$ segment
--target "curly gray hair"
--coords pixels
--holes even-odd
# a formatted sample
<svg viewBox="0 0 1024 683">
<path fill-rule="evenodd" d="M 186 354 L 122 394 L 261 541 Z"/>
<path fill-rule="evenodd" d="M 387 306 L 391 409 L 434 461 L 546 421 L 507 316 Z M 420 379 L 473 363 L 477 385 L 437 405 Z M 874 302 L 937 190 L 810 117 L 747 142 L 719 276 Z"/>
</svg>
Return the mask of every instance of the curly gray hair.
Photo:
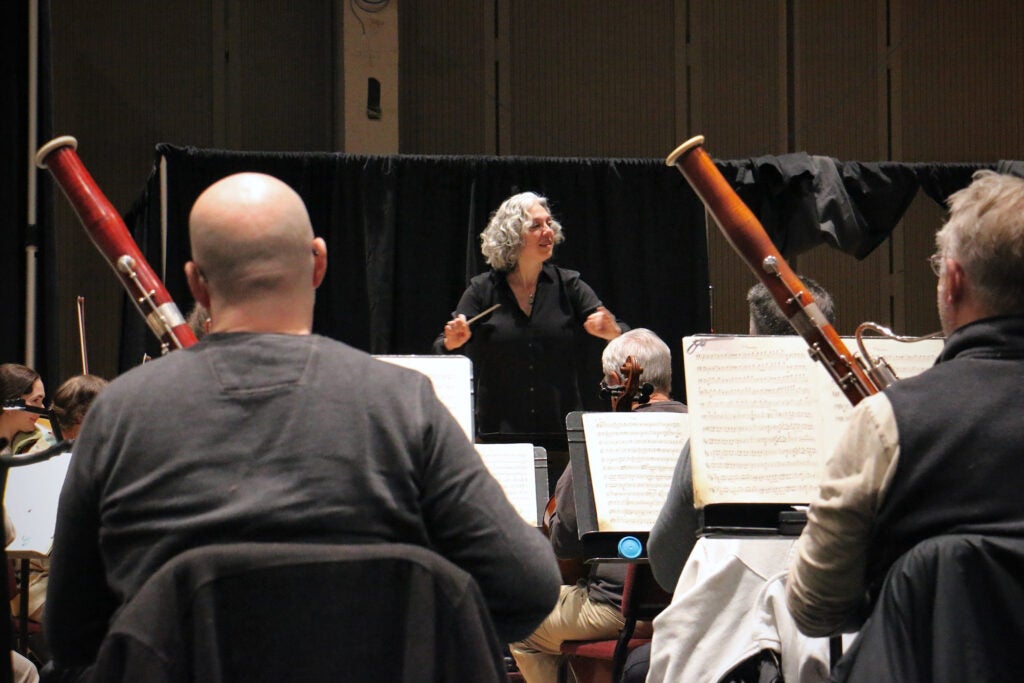
<svg viewBox="0 0 1024 683">
<path fill-rule="evenodd" d="M 530 224 L 531 219 L 528 210 L 538 203 L 550 212 L 547 198 L 532 192 L 524 192 L 512 196 L 505 200 L 493 214 L 486 228 L 480 235 L 482 253 L 488 265 L 495 270 L 506 272 L 511 271 L 516 267 L 522 245 L 522 235 Z M 554 244 L 565 241 L 561 225 L 552 218 L 551 227 L 554 233 Z"/>
</svg>

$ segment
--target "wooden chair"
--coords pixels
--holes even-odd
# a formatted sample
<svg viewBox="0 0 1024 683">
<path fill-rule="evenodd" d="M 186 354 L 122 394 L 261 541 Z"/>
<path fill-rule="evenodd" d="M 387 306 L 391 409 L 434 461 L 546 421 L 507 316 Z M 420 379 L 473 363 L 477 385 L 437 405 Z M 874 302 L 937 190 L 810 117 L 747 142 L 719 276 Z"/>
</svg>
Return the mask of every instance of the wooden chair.
<svg viewBox="0 0 1024 683">
<path fill-rule="evenodd" d="M 564 657 L 559 673 L 559 683 L 564 683 L 568 677 L 568 667 L 571 667 L 579 683 L 616 683 L 620 680 L 628 653 L 643 644 L 651 642 L 649 637 L 634 637 L 638 622 L 652 620 L 670 603 L 672 595 L 661 588 L 655 580 L 648 563 L 631 563 L 628 567 L 623 589 L 622 612 L 625 622 L 617 639 L 576 641 L 565 641 L 560 648 Z"/>
</svg>

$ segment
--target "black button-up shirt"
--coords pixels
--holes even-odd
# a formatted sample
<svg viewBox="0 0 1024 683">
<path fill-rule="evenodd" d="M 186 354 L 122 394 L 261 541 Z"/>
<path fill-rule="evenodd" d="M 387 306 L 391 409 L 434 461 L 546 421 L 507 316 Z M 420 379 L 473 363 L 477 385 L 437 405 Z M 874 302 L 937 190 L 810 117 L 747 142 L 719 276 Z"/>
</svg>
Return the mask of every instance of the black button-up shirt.
<svg viewBox="0 0 1024 683">
<path fill-rule="evenodd" d="M 496 303 L 502 307 L 473 325 L 472 336 L 466 344 L 451 352 L 468 355 L 474 366 L 476 432 L 480 439 L 518 434 L 534 437 L 565 434 L 565 414 L 582 408 L 578 379 L 577 361 L 584 320 L 602 304 L 594 292 L 581 278 L 577 272 L 545 263 L 539 275 L 531 315 L 527 316 L 519 307 L 504 272 L 490 271 L 474 277 L 458 304 L 456 312 L 470 318 Z M 434 344 L 435 351 L 444 352 L 442 335 Z M 601 368 L 594 368 L 592 374 L 599 377 Z"/>
</svg>

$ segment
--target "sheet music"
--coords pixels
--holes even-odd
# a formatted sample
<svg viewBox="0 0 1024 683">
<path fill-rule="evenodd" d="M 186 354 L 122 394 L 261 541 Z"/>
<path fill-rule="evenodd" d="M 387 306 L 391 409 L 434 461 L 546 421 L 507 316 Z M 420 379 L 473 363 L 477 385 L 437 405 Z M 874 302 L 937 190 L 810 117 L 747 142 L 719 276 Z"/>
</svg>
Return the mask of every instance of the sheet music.
<svg viewBox="0 0 1024 683">
<path fill-rule="evenodd" d="M 535 475 L 534 446 L 528 443 L 516 444 L 476 444 L 476 448 L 490 472 L 500 484 L 513 506 L 530 525 L 540 527 L 541 521 L 538 517 L 538 501 L 537 480 Z"/>
<path fill-rule="evenodd" d="M 710 503 L 803 503 L 815 496 L 825 462 L 834 448 L 853 409 L 823 365 L 810 358 L 805 340 L 798 336 L 757 337 L 753 336 L 701 336 L 684 338 L 687 397 L 692 423 L 691 455 L 697 508 Z M 942 338 L 909 344 L 882 338 L 866 340 L 872 356 L 885 356 L 900 377 L 907 378 L 931 366 L 942 348 Z M 855 339 L 843 339 L 849 349 L 856 349 Z"/>
<path fill-rule="evenodd" d="M 687 413 L 641 412 L 626 413 L 585 413 L 582 418 L 599 531 L 650 531 L 666 499 L 676 463 L 689 435 L 689 421 Z"/>
<path fill-rule="evenodd" d="M 8 554 L 35 557 L 48 557 L 52 546 L 59 496 L 71 457 L 71 453 L 65 453 L 41 462 L 9 469 L 3 505 L 16 530 L 16 538 L 7 548 Z"/>
<path fill-rule="evenodd" d="M 470 441 L 474 440 L 473 411 L 472 362 L 467 356 L 457 355 L 375 355 L 377 359 L 410 368 L 427 375 L 430 379 L 439 398 L 463 428 Z"/>
</svg>

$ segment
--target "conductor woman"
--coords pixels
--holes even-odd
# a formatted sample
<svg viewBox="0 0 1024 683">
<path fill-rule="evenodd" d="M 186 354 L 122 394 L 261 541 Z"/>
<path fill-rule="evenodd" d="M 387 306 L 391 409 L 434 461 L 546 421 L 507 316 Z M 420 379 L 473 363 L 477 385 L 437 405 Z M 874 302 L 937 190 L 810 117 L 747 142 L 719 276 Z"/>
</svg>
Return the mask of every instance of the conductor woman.
<svg viewBox="0 0 1024 683">
<path fill-rule="evenodd" d="M 433 347 L 439 353 L 462 353 L 473 359 L 476 388 L 476 428 L 479 441 L 509 441 L 511 437 L 541 442 L 547 437 L 560 435 L 564 445 L 565 413 L 582 408 L 576 363 L 578 339 L 583 332 L 610 341 L 626 329 L 604 306 L 591 287 L 581 280 L 578 272 L 549 264 L 555 245 L 564 240 L 562 226 L 552 218 L 546 198 L 527 191 L 504 200 L 481 235 L 481 249 L 490 270 L 473 278 Z M 471 324 L 466 322 L 497 305 L 501 306 Z"/>
</svg>

